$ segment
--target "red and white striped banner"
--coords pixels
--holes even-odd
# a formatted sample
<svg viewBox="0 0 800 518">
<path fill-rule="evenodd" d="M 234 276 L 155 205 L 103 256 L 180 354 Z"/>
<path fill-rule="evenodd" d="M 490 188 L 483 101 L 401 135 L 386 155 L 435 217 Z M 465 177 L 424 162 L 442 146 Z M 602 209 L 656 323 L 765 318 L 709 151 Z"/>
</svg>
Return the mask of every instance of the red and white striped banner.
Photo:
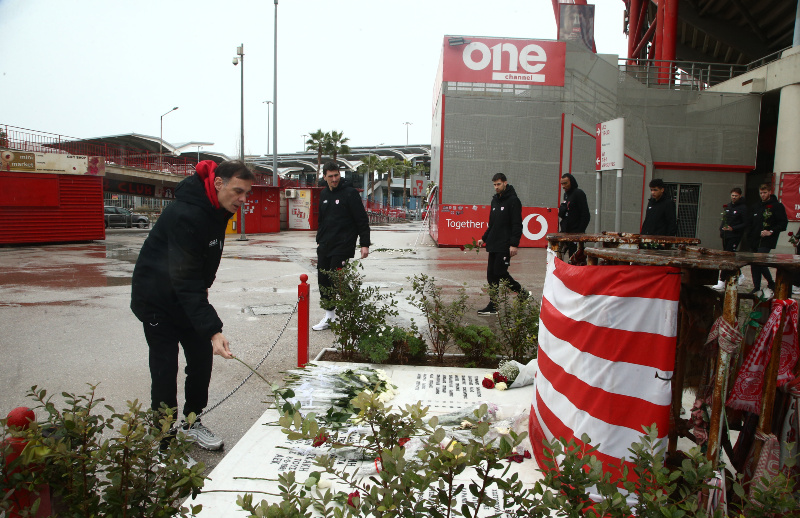
<svg viewBox="0 0 800 518">
<path fill-rule="evenodd" d="M 598 450 L 594 453 L 616 480 L 621 476 L 619 467 L 627 465 L 632 472 L 633 465 L 624 459 L 632 454 L 627 450 L 642 437 L 644 426 L 657 425 L 659 438 L 664 443 L 668 433 L 671 398 L 671 379 L 674 365 L 680 277 L 678 268 L 645 266 L 571 266 L 559 260 L 548 249 L 548 262 L 541 309 L 536 387 L 530 420 L 530 435 L 537 461 L 544 468 L 543 439 L 566 438 L 583 447 L 582 434 L 587 434 Z"/>
</svg>

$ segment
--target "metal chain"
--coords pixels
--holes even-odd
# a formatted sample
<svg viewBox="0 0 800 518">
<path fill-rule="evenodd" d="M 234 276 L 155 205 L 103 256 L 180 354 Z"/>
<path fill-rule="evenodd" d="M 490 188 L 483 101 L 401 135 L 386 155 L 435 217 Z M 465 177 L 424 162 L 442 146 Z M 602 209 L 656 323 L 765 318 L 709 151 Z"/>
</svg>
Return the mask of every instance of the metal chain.
<svg viewBox="0 0 800 518">
<path fill-rule="evenodd" d="M 299 298 L 293 308 L 289 316 L 275 340 L 266 353 L 252 370 L 257 370 L 267 358 L 281 337 L 295 313 L 299 304 Z M 215 409 L 232 396 L 247 382 L 254 373 L 251 371 L 232 391 L 215 404 L 205 410 L 196 417 L 200 418 Z"/>
</svg>

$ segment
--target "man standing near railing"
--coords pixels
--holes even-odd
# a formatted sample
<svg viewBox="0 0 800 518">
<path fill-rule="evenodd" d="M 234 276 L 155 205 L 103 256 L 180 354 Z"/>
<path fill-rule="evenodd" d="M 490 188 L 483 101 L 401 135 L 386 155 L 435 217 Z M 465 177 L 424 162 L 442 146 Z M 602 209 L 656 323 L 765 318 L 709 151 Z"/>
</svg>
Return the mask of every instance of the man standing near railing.
<svg viewBox="0 0 800 518">
<path fill-rule="evenodd" d="M 370 237 L 369 219 L 359 194 L 348 180 L 342 180 L 339 167 L 335 162 L 328 162 L 323 169 L 326 188 L 321 191 L 318 209 L 318 228 L 316 236 L 318 263 L 318 282 L 321 294 L 320 305 L 326 312 L 319 323 L 311 327 L 316 331 L 328 330 L 331 321 L 337 318 L 329 292 L 332 287 L 332 281 L 327 272 L 344 266 L 348 260 L 355 256 L 356 238 L 360 240 L 360 258 L 365 259 L 369 255 Z"/>
</svg>

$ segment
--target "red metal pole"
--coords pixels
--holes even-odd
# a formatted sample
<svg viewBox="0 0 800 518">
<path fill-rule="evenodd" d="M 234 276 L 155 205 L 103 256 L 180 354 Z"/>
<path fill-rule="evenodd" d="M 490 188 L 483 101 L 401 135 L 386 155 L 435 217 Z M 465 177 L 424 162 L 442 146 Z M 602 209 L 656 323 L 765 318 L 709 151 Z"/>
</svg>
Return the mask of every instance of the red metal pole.
<svg viewBox="0 0 800 518">
<path fill-rule="evenodd" d="M 301 273 L 300 278 L 301 283 L 298 286 L 298 367 L 303 368 L 309 361 L 309 318 L 310 286 L 307 282 L 309 276 Z"/>
<path fill-rule="evenodd" d="M 657 72 L 657 81 L 660 85 L 663 82 L 662 77 L 662 68 L 664 64 L 660 61 L 663 57 L 664 16 L 666 0 L 657 0 L 657 25 L 655 37 L 655 58 L 656 62 L 655 64 Z"/>
<path fill-rule="evenodd" d="M 663 69 L 665 82 L 671 82 L 672 78 L 673 62 L 676 58 L 677 27 L 678 13 L 678 0 L 664 0 L 665 5 L 664 11 L 663 48 L 661 58 L 669 62 L 661 64 L 667 69 Z"/>
<path fill-rule="evenodd" d="M 629 13 L 628 28 L 628 56 L 629 60 L 632 60 L 636 58 L 633 53 L 637 45 L 639 36 L 638 30 L 639 28 L 640 0 L 630 0 L 628 9 Z M 632 65 L 636 64 L 632 61 L 627 64 Z"/>
</svg>

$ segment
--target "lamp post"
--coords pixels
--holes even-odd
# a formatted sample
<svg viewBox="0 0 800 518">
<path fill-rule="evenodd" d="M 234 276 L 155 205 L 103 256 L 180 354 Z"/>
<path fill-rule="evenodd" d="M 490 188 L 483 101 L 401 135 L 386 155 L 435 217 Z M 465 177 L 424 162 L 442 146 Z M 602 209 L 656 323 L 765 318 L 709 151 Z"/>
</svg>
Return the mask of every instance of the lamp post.
<svg viewBox="0 0 800 518">
<path fill-rule="evenodd" d="M 241 109 L 241 130 L 240 153 L 240 159 L 243 163 L 245 159 L 244 138 L 244 93 L 243 86 L 244 82 L 243 69 L 244 68 L 243 61 L 244 55 L 242 43 L 237 49 L 237 57 L 233 58 L 232 62 L 234 66 L 238 65 L 241 61 Z M 247 241 L 248 239 L 246 235 L 245 228 L 246 201 L 241 207 L 241 217 L 240 222 L 241 230 L 241 234 L 238 240 L 241 241 Z"/>
<path fill-rule="evenodd" d="M 268 115 L 267 120 L 267 153 L 265 154 L 269 155 L 269 141 L 270 121 L 269 122 L 270 105 L 274 103 L 271 101 L 263 101 L 263 103 L 267 104 Z"/>
<path fill-rule="evenodd" d="M 302 139 L 302 144 L 301 151 L 306 151 L 306 144 L 307 140 L 306 138 L 310 135 L 305 134 L 301 135 Z"/>
<path fill-rule="evenodd" d="M 278 25 L 277 20 L 278 0 L 274 0 L 275 11 L 274 12 L 274 78 L 273 107 L 273 186 L 277 187 L 279 185 L 278 180 L 277 146 L 277 63 L 277 31 Z"/>
<path fill-rule="evenodd" d="M 167 112 L 161 115 L 160 130 L 159 153 L 159 169 L 162 165 L 163 145 L 163 118 L 170 113 L 178 109 L 180 107 L 176 106 Z"/>
<path fill-rule="evenodd" d="M 410 145 L 409 144 L 408 130 L 409 125 L 414 124 L 410 122 L 405 122 L 402 124 L 406 125 L 407 135 L 407 141 L 406 146 Z"/>
</svg>

